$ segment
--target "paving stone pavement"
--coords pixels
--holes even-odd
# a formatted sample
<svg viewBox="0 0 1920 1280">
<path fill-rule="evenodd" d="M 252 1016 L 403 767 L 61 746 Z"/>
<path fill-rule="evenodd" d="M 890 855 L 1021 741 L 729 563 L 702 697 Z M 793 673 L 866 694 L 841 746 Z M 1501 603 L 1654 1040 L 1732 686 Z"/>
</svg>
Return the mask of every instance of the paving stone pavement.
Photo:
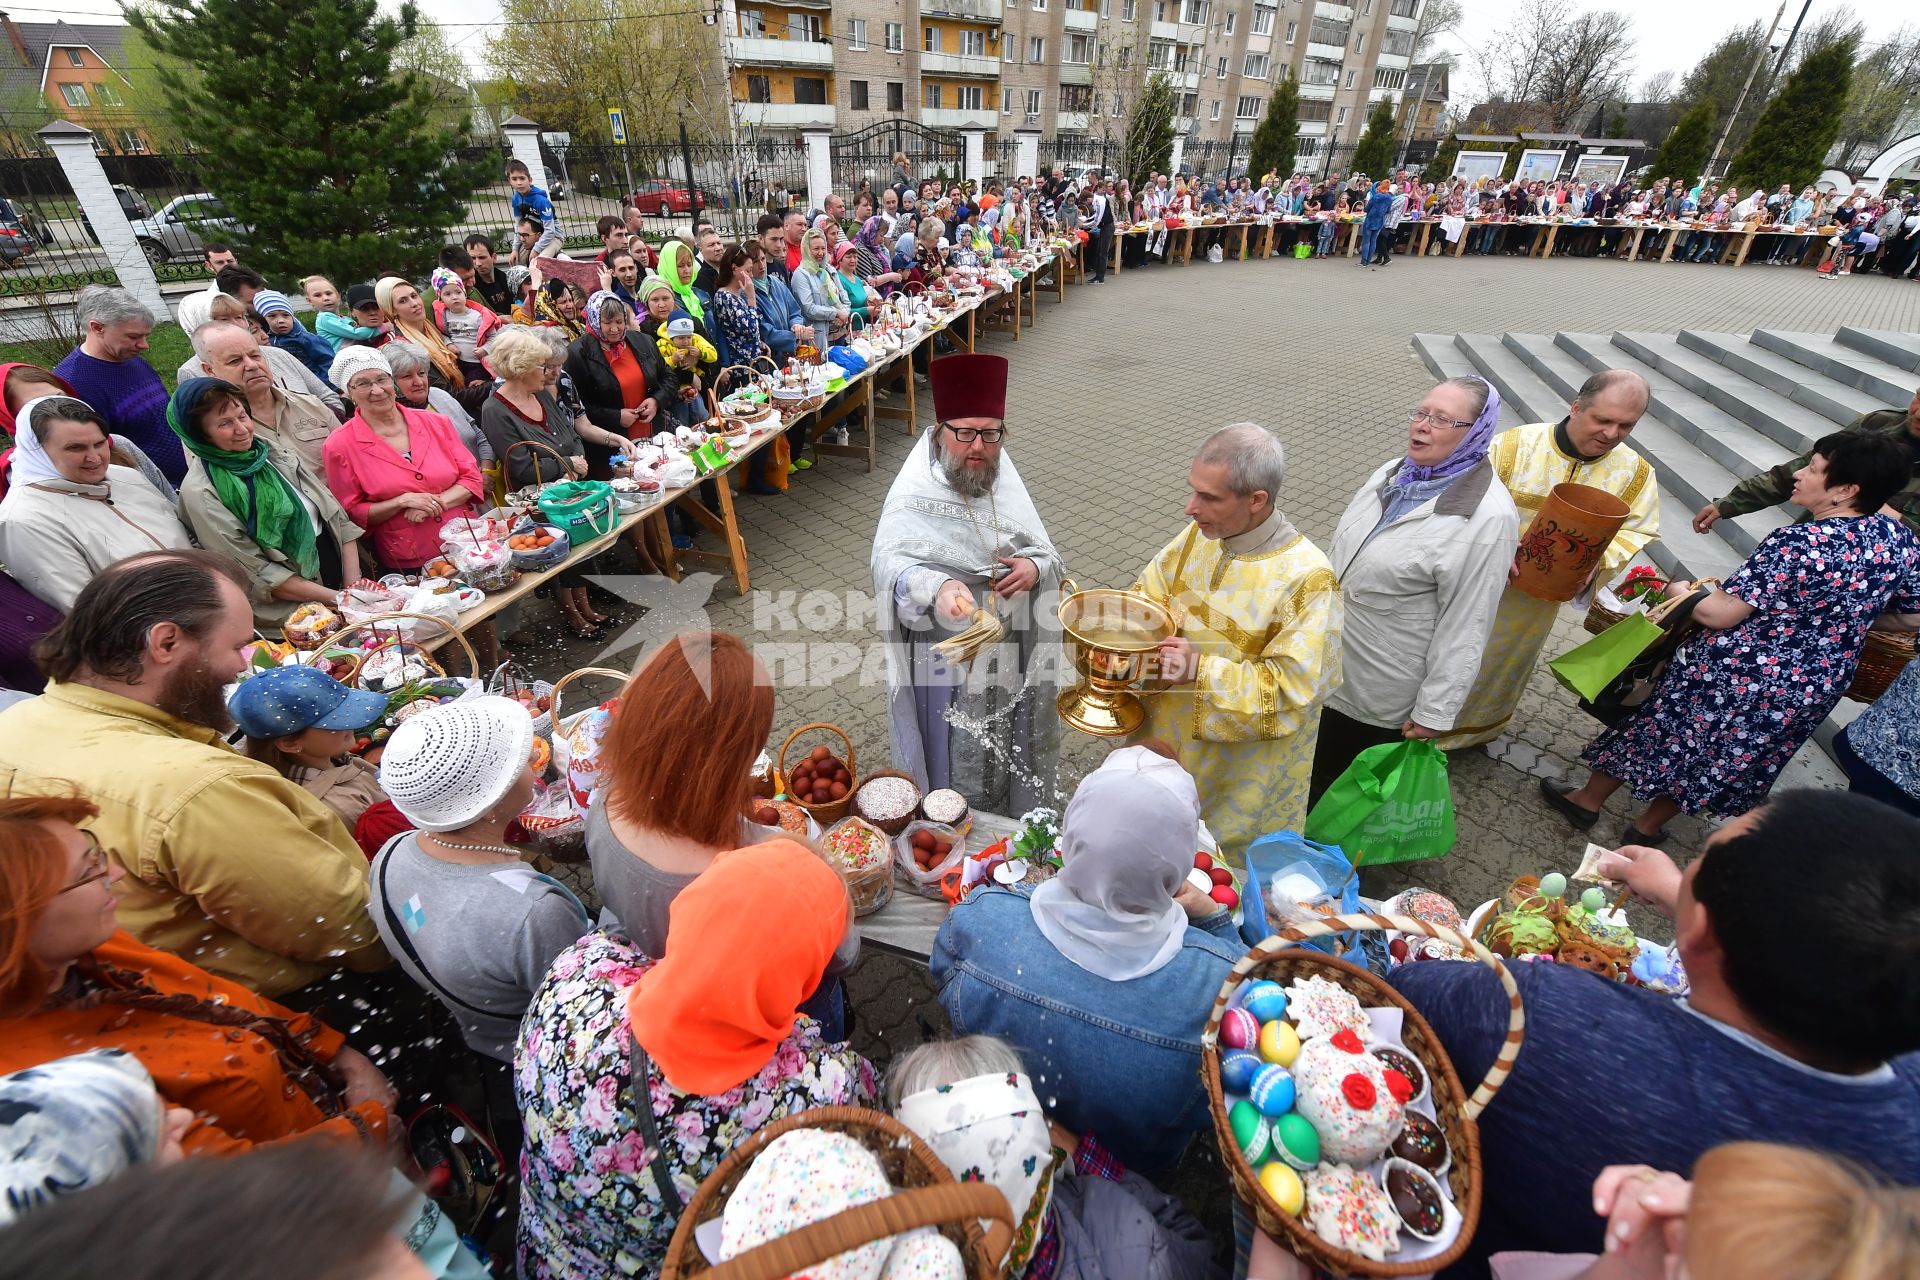
<svg viewBox="0 0 1920 1280">
<path fill-rule="evenodd" d="M 1404 258 L 1374 270 L 1344 260 L 1160 267 L 1117 274 L 1100 287 L 1070 286 L 1065 304 L 1042 298 L 1039 323 L 1016 343 L 995 335 L 980 346 L 1012 358 L 1008 446 L 1069 569 L 1081 585 L 1123 586 L 1183 524 L 1184 478 L 1194 446 L 1220 425 L 1251 419 L 1278 431 L 1290 455 L 1282 508 L 1310 538 L 1326 547 L 1339 515 L 1367 472 L 1400 450 L 1405 413 L 1431 382 L 1409 343 L 1414 332 L 1793 328 L 1829 332 L 1843 324 L 1920 331 L 1920 287 L 1877 277 L 1822 283 L 1809 271 L 1584 260 Z M 713 626 L 749 637 L 776 670 L 776 736 L 811 720 L 845 728 L 863 765 L 887 763 L 887 729 L 878 670 L 862 651 L 874 641 L 870 618 L 845 603 L 868 588 L 868 554 L 880 503 L 913 439 L 898 422 L 882 426 L 874 472 L 847 458 L 825 458 L 780 497 L 739 497 L 754 591 L 744 600 L 723 583 L 708 607 Z M 1574 867 L 1586 840 L 1537 799 L 1535 777 L 1579 777 L 1578 752 L 1596 729 L 1542 669 L 1529 688 L 1511 736 L 1452 760 L 1459 843 L 1444 860 L 1362 872 L 1370 894 L 1425 883 L 1467 906 L 1499 893 L 1516 874 Z M 880 1061 L 945 1025 L 922 967 L 870 951 L 848 985 L 859 1013 L 855 1044 Z M 548 678 L 596 659 L 596 647 L 556 635 L 547 605 L 529 608 L 531 637 L 514 648 Z M 1107 745 L 1068 730 L 1060 785 L 1068 793 Z M 1709 826 L 1676 819 L 1671 850 L 1683 863 L 1697 852 Z M 1610 843 L 1634 810 L 1622 794 L 1593 834 Z M 1568 648 L 1581 637 L 1578 615 L 1566 612 L 1549 651 Z M 1830 786 L 1834 774 L 1815 760 L 1794 776 Z M 1636 914 L 1636 926 L 1664 938 L 1664 922 Z M 920 422 L 931 421 L 931 397 L 919 387 Z M 625 572 L 620 551 L 606 571 Z"/>
</svg>

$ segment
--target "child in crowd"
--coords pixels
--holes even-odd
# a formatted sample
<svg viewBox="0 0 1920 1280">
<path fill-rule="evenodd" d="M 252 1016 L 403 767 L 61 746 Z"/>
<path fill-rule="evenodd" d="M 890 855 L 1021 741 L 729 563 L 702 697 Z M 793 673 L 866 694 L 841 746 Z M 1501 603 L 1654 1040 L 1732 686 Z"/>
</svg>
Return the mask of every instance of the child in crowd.
<svg viewBox="0 0 1920 1280">
<path fill-rule="evenodd" d="M 691 314 L 676 308 L 661 329 L 656 345 L 673 374 L 679 389 L 679 404 L 672 413 L 676 419 L 690 424 L 702 420 L 706 415 L 695 402 L 697 398 L 698 369 L 703 364 L 717 363 L 718 353 L 708 341 L 697 333 Z"/>
<path fill-rule="evenodd" d="M 335 301 L 329 306 L 315 305 L 315 332 L 337 352 L 342 346 L 372 344 L 380 337 L 384 323 L 373 288 L 370 284 L 351 285 L 346 293 L 347 313 L 338 310 L 338 294 L 330 283 L 319 277 L 309 277 L 309 301 L 314 301 L 313 280 L 325 286 L 320 292 L 322 298 L 331 294 Z"/>
<path fill-rule="evenodd" d="M 271 344 L 295 356 L 325 384 L 334 353 L 330 344 L 306 330 L 296 317 L 290 302 L 285 295 L 273 290 L 256 291 L 253 306 L 265 323 Z"/>
<path fill-rule="evenodd" d="M 455 351 L 461 372 L 469 382 L 487 383 L 491 380 L 480 358 L 480 350 L 501 324 L 501 319 L 484 306 L 470 305 L 466 288 L 455 270 L 443 266 L 432 273 L 430 283 L 436 296 L 432 308 L 435 323 Z"/>
<path fill-rule="evenodd" d="M 229 700 L 229 709 L 244 736 L 247 755 L 270 766 L 323 801 L 351 831 L 369 807 L 384 800 L 375 767 L 350 753 L 358 732 L 378 722 L 387 710 L 384 695 L 351 689 L 309 666 L 293 665 L 269 669 L 242 681 Z"/>
<path fill-rule="evenodd" d="M 506 176 L 514 194 L 511 200 L 511 209 L 515 219 L 538 218 L 542 229 L 532 248 L 531 257 L 536 258 L 545 254 L 559 254 L 564 241 L 556 211 L 547 192 L 532 183 L 530 172 L 525 163 L 516 159 L 507 163 Z"/>
<path fill-rule="evenodd" d="M 339 291 L 325 276 L 313 275 L 301 279 L 300 286 L 304 297 L 312 311 L 318 314 L 330 313 L 339 314 L 341 301 Z"/>
</svg>

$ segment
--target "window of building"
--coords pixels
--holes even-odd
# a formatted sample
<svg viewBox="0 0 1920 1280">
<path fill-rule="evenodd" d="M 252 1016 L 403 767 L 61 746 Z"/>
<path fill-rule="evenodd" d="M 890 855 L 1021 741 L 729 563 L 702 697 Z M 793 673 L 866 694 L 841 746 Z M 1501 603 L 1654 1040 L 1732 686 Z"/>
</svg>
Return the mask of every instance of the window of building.
<svg viewBox="0 0 1920 1280">
<path fill-rule="evenodd" d="M 1061 85 L 1059 91 L 1060 108 L 1061 112 L 1076 113 L 1090 112 L 1092 107 L 1092 90 L 1089 86 Z"/>
<path fill-rule="evenodd" d="M 1311 23 L 1308 39 L 1312 43 L 1344 47 L 1351 33 L 1351 23 L 1315 16 Z"/>
<path fill-rule="evenodd" d="M 1389 11 L 1391 16 L 1403 18 L 1412 18 L 1416 16 L 1419 8 L 1419 0 L 1391 0 Z"/>
<path fill-rule="evenodd" d="M 1229 9 L 1225 17 L 1225 34 L 1230 36 L 1235 34 L 1237 13 Z"/>
<path fill-rule="evenodd" d="M 1171 46 L 1163 42 L 1150 42 L 1148 67 L 1157 70 L 1167 70 L 1170 64 L 1171 52 Z"/>
<path fill-rule="evenodd" d="M 1137 0 L 1122 0 L 1121 15 L 1123 21 L 1132 22 L 1136 20 Z"/>
<path fill-rule="evenodd" d="M 1131 62 L 1131 46 L 1122 45 L 1118 48 L 1116 62 L 1119 69 L 1129 69 Z"/>
<path fill-rule="evenodd" d="M 1012 64 L 1015 60 L 1015 52 L 1016 40 L 1010 35 L 1005 35 L 1000 42 L 1003 52 L 1003 59 L 1005 63 Z"/>
<path fill-rule="evenodd" d="M 984 32 L 976 30 L 961 30 L 960 35 L 960 51 L 962 55 L 977 56 L 984 56 L 986 39 Z"/>
<path fill-rule="evenodd" d="M 149 151 L 145 138 L 139 131 L 131 129 L 124 129 L 119 131 L 119 138 L 122 151 L 128 154 L 145 154 Z"/>
<path fill-rule="evenodd" d="M 96 83 L 93 87 L 97 94 L 101 104 L 110 107 L 121 107 L 125 105 L 124 100 L 119 91 L 111 81 L 107 80 Z"/>
<path fill-rule="evenodd" d="M 1064 64 L 1085 65 L 1090 62 L 1092 43 L 1090 36 L 1079 33 L 1070 33 L 1067 37 L 1066 50 L 1063 58 Z"/>
<path fill-rule="evenodd" d="M 1166 0 L 1156 0 L 1154 11 L 1154 22 L 1162 22 L 1166 21 Z"/>
<path fill-rule="evenodd" d="M 904 109 L 904 82 L 887 82 L 887 111 L 894 113 L 901 113 Z"/>
<path fill-rule="evenodd" d="M 1227 69 L 1228 59 L 1227 55 L 1222 55 L 1218 57 L 1216 65 L 1216 78 L 1221 79 L 1225 79 L 1227 74 Z"/>
<path fill-rule="evenodd" d="M 1342 106 L 1337 109 L 1337 113 L 1334 120 L 1335 127 L 1337 127 L 1345 124 L 1348 116 L 1348 107 Z"/>
<path fill-rule="evenodd" d="M 1045 11 L 1047 7 L 1047 0 L 1032 0 L 1031 6 L 1034 11 Z"/>
<path fill-rule="evenodd" d="M 848 28 L 848 49 L 853 50 L 863 50 L 867 48 L 867 23 L 865 19 L 855 18 L 849 19 Z"/>
<path fill-rule="evenodd" d="M 1354 87 L 1357 72 L 1353 70 L 1348 70 L 1345 79 L 1345 87 L 1349 89 Z"/>
<path fill-rule="evenodd" d="M 960 109 L 977 111 L 984 108 L 983 87 L 978 85 L 955 86 L 956 106 Z"/>
<path fill-rule="evenodd" d="M 869 82 L 863 80 L 851 80 L 850 85 L 850 105 L 853 110 L 870 110 Z"/>
<path fill-rule="evenodd" d="M 1210 116 L 1210 120 L 1215 121 L 1220 119 L 1222 105 L 1221 101 L 1216 99 L 1211 101 Z"/>
<path fill-rule="evenodd" d="M 1198 93 L 1188 93 L 1183 96 L 1179 114 L 1190 117 L 1196 114 L 1198 103 Z"/>
<path fill-rule="evenodd" d="M 1305 158 L 1317 155 L 1320 148 L 1321 139 L 1317 137 L 1304 137 L 1298 139 L 1296 145 L 1296 157 Z"/>
<path fill-rule="evenodd" d="M 1406 57 L 1411 56 L 1415 34 L 1411 31 L 1390 29 L 1382 36 L 1381 51 L 1383 55 Z"/>
<path fill-rule="evenodd" d="M 1098 12 L 1101 19 L 1107 19 L 1111 17 L 1111 0 L 1099 0 Z"/>
<path fill-rule="evenodd" d="M 1370 16 L 1373 4 L 1373 0 L 1362 0 L 1362 6 L 1360 11 L 1363 16 Z"/>
<path fill-rule="evenodd" d="M 806 42 L 818 42 L 821 38 L 822 31 L 820 15 L 811 13 L 790 13 L 788 19 L 789 39 Z"/>
<path fill-rule="evenodd" d="M 1340 68 L 1339 64 L 1310 58 L 1303 67 L 1301 78 L 1301 84 L 1319 86 L 1333 86 L 1338 82 Z"/>
<path fill-rule="evenodd" d="M 1040 113 L 1042 106 L 1042 91 L 1038 89 L 1028 89 L 1026 96 L 1026 109 L 1025 114 L 1030 118 L 1036 118 Z"/>
<path fill-rule="evenodd" d="M 1107 65 L 1107 44 L 1103 41 L 1095 43 L 1095 66 L 1103 68 Z"/>
<path fill-rule="evenodd" d="M 1003 114 L 1008 114 L 1012 112 L 1013 94 L 1012 88 L 1003 88 L 1003 92 L 1001 110 Z"/>
<path fill-rule="evenodd" d="M 1207 20 L 1208 0 L 1183 0 L 1181 21 L 1190 24 L 1205 24 Z"/>
<path fill-rule="evenodd" d="M 924 100 L 923 105 L 929 109 L 941 109 L 943 105 L 943 86 L 937 83 L 928 82 L 923 85 Z"/>
<path fill-rule="evenodd" d="M 1331 105 L 1324 101 L 1301 101 L 1296 118 L 1303 123 L 1314 122 L 1325 123 L 1330 117 Z"/>
<path fill-rule="evenodd" d="M 739 20 L 742 36 L 750 38 L 759 38 L 765 36 L 765 24 L 763 11 L 755 9 L 740 9 Z"/>
<path fill-rule="evenodd" d="M 1124 97 L 1120 92 L 1115 92 L 1112 97 L 1112 116 L 1117 117 L 1124 117 L 1126 113 Z"/>
<path fill-rule="evenodd" d="M 939 28 L 932 26 L 925 26 L 923 30 L 923 52 L 937 53 L 942 51 L 942 34 Z"/>
<path fill-rule="evenodd" d="M 1034 65 L 1042 64 L 1045 60 L 1045 39 L 1041 36 L 1031 36 L 1028 43 L 1028 63 Z"/>
<path fill-rule="evenodd" d="M 900 23 L 889 22 L 885 24 L 885 45 L 886 51 L 896 53 L 902 52 L 904 48 L 904 26 Z"/>
<path fill-rule="evenodd" d="M 828 101 L 826 79 L 819 77 L 796 77 L 794 81 L 794 102 L 798 104 L 825 105 Z"/>
<path fill-rule="evenodd" d="M 1268 78 L 1270 73 L 1270 57 L 1266 54 L 1256 54 L 1250 53 L 1245 56 L 1242 75 L 1248 78 L 1264 80 Z"/>
<path fill-rule="evenodd" d="M 1398 90 L 1404 87 L 1407 73 L 1403 70 L 1379 68 L 1374 73 L 1373 87 L 1377 89 L 1389 89 Z"/>
<path fill-rule="evenodd" d="M 1364 54 L 1366 45 L 1367 33 L 1362 32 L 1357 35 L 1355 42 L 1354 48 L 1355 54 Z"/>
<path fill-rule="evenodd" d="M 749 74 L 747 78 L 748 92 L 748 101 L 752 103 L 764 104 L 771 103 L 770 83 L 767 75 L 755 75 Z"/>
<path fill-rule="evenodd" d="M 69 47 L 64 49 L 70 65 L 74 67 L 81 67 L 85 65 L 81 50 L 77 48 Z"/>
<path fill-rule="evenodd" d="M 1284 44 L 1291 45 L 1295 43 L 1296 33 L 1298 25 L 1296 21 L 1289 21 L 1286 26 Z"/>
<path fill-rule="evenodd" d="M 1274 7 L 1263 5 L 1257 5 L 1254 10 L 1251 32 L 1254 36 L 1270 35 L 1273 28 L 1276 11 Z"/>
</svg>

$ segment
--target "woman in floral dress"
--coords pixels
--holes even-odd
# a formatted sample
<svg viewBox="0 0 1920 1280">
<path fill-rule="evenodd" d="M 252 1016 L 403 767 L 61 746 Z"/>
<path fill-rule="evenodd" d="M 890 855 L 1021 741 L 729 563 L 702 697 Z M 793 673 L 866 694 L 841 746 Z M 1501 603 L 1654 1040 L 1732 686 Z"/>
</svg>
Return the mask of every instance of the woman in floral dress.
<svg viewBox="0 0 1920 1280">
<path fill-rule="evenodd" d="M 522 1280 L 585 1280 L 658 1274 L 681 1210 L 705 1177 L 740 1142 L 769 1122 L 818 1106 L 877 1106 L 879 1085 L 873 1066 L 846 1045 L 826 1045 L 817 1024 L 795 1010 L 818 984 L 851 917 L 845 885 L 819 857 L 793 841 L 781 840 L 723 854 L 675 899 L 664 960 L 649 960 L 617 933 L 598 931 L 559 955 L 524 1018 L 515 1059 L 516 1091 L 525 1121 L 518 1267 Z M 647 1100 L 645 1115 L 636 1107 L 641 1086 Z"/>
<path fill-rule="evenodd" d="M 1666 838 L 1664 823 L 1679 811 L 1731 816 L 1746 812 L 1766 798 L 1780 770 L 1835 706 L 1850 684 L 1870 626 L 1910 629 L 1920 624 L 1920 543 L 1899 521 L 1880 512 L 1912 471 L 1908 449 L 1892 441 L 1844 431 L 1822 438 L 1796 476 L 1792 500 L 1810 512 L 1807 521 L 1775 531 L 1691 616 L 1704 630 L 1685 643 L 1641 711 L 1600 734 L 1582 754 L 1594 771 L 1578 790 L 1542 779 L 1545 800 L 1581 829 L 1593 826 L 1606 799 L 1623 784 L 1649 805 L 1621 836 L 1622 843 L 1656 845 Z"/>
</svg>

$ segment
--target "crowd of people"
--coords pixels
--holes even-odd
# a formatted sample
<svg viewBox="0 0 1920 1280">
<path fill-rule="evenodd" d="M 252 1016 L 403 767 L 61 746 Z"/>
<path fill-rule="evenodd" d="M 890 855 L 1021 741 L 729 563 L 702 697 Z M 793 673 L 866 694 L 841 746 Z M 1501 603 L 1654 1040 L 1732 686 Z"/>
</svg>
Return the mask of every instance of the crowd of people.
<svg viewBox="0 0 1920 1280">
<path fill-rule="evenodd" d="M 1605 488 L 1631 511 L 1588 583 L 1608 583 L 1660 533 L 1652 469 L 1625 445 L 1651 394 L 1630 371 L 1595 373 L 1557 420 L 1498 430 L 1499 392 L 1472 376 L 1434 384 L 1406 414 L 1405 445 L 1356 483 L 1326 552 L 1286 518 L 1281 441 L 1251 422 L 1218 430 L 1193 455 L 1183 522 L 1133 585 L 1178 621 L 1158 652 L 1148 721 L 1076 786 L 1060 820 L 1061 872 L 1036 888 L 985 884 L 949 911 L 929 965 L 951 1031 L 877 1065 L 848 1043 L 861 936 L 844 870 L 814 846 L 751 820 L 751 768 L 774 734 L 774 683 L 746 638 L 688 631 L 653 649 L 610 706 L 583 830 L 598 914 L 517 843 L 542 747 L 525 706 L 474 695 L 405 718 L 373 767 L 348 752 L 387 701 L 297 666 L 236 680 L 256 632 L 376 571 L 424 564 L 441 519 L 488 504 L 491 486 L 595 474 L 711 384 L 721 366 L 849 332 L 860 301 L 1049 233 L 1102 242 L 1134 208 L 1125 182 L 1047 180 L 970 193 L 908 183 L 763 216 L 754 240 L 730 246 L 711 228 L 651 249 L 610 218 L 595 293 L 537 274 L 557 224 L 522 170 L 521 266 L 474 236 L 424 281 L 301 282 L 314 327 L 241 263 L 188 302 L 195 355 L 172 394 L 140 356 L 154 317 L 117 289 L 82 293 L 83 345 L 56 369 L 0 367 L 0 402 L 13 432 L 0 524 L 16 701 L 0 722 L 0 1276 L 182 1274 L 199 1250 L 258 1250 L 235 1275 L 657 1276 L 687 1203 L 729 1152 L 773 1122 L 832 1105 L 889 1111 L 957 1173 L 1003 1192 L 1018 1229 L 996 1273 L 1029 1278 L 1305 1276 L 1258 1232 L 1239 1252 L 1160 1187 L 1209 1124 L 1199 1042 L 1215 993 L 1244 949 L 1227 908 L 1188 883 L 1203 819 L 1232 858 L 1263 833 L 1302 829 L 1308 808 L 1369 747 L 1416 738 L 1465 750 L 1507 728 L 1560 611 L 1519 589 L 1519 531 L 1560 482 Z M 1587 830 L 1622 786 L 1643 801 L 1597 869 L 1670 918 L 1692 994 L 1672 1001 L 1557 964 L 1514 965 L 1528 1018 L 1525 1051 L 1480 1127 L 1483 1216 L 1459 1275 L 1521 1277 L 1548 1252 L 1556 1275 L 1861 1280 L 1920 1269 L 1920 1005 L 1911 977 L 1920 908 L 1920 663 L 1840 739 L 1856 793 L 1773 791 L 1781 769 L 1846 690 L 1871 629 L 1920 629 L 1920 394 L 1908 408 L 1870 414 L 1702 509 L 1693 527 L 1790 501 L 1800 512 L 1715 589 L 1677 582 L 1699 629 L 1642 708 L 1593 740 L 1582 786 L 1543 783 L 1541 802 Z M 1059 589 L 1068 568 L 1010 457 L 1005 359 L 928 353 L 934 413 L 879 509 L 872 556 L 895 767 L 997 813 L 1039 804 L 1059 754 L 1055 706 L 985 676 L 1029 671 L 1059 642 L 1032 601 Z M 1465 1080 L 1484 1074 L 1507 1038 L 1508 1001 L 1484 966 L 1429 961 L 1390 972 Z M 1003 619 L 1002 660 L 943 677 L 936 645 L 987 612 Z M 1275 182 L 1195 191 L 1155 176 L 1143 201 L 1318 199 Z M 1658 850 L 1679 811 L 1725 819 L 1685 869 Z M 437 1140 L 460 1146 L 465 1173 L 418 1178 Z M 556 583 L 570 624 L 597 625 L 580 581 Z"/>
</svg>

